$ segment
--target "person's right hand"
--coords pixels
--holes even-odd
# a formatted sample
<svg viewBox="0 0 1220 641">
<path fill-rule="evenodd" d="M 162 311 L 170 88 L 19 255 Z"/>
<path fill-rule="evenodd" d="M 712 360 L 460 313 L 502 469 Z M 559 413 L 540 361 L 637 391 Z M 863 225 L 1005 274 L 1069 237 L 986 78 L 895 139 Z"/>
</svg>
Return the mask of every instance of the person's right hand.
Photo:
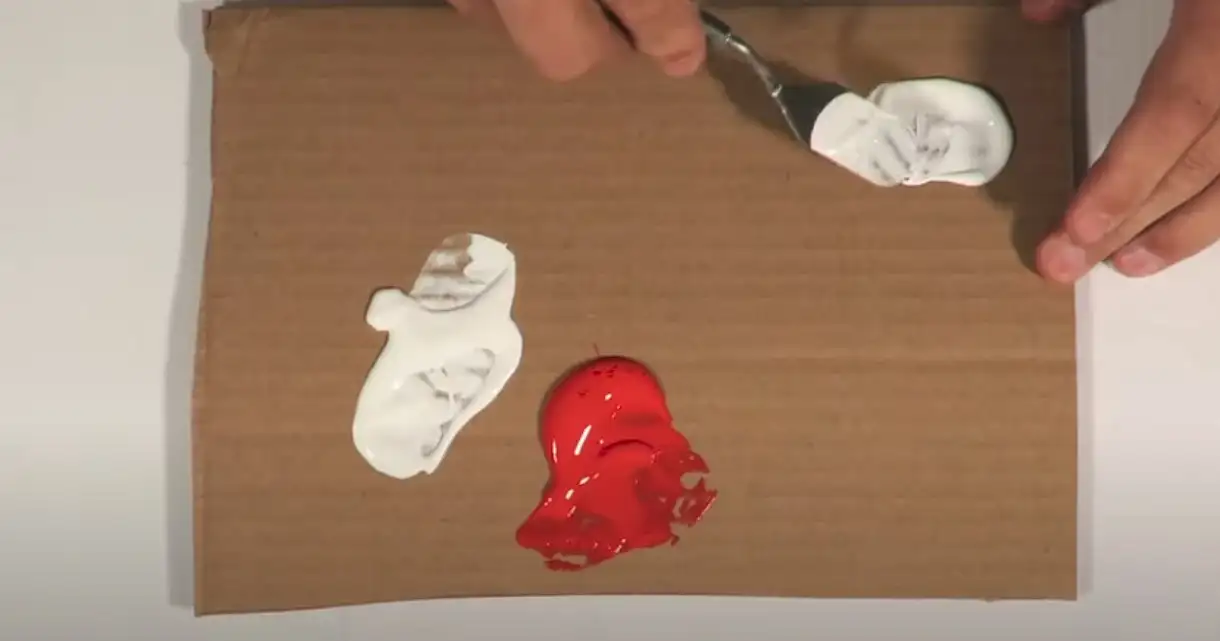
<svg viewBox="0 0 1220 641">
<path fill-rule="evenodd" d="M 477 18 L 499 19 L 516 45 L 546 78 L 558 81 L 572 80 L 590 71 L 598 65 L 630 51 L 628 42 L 608 18 L 597 0 L 448 0 L 460 13 Z M 604 0 L 604 7 L 613 12 L 630 32 L 637 50 L 654 59 L 665 73 L 672 76 L 687 76 L 697 72 L 706 57 L 706 41 L 693 0 Z"/>
</svg>

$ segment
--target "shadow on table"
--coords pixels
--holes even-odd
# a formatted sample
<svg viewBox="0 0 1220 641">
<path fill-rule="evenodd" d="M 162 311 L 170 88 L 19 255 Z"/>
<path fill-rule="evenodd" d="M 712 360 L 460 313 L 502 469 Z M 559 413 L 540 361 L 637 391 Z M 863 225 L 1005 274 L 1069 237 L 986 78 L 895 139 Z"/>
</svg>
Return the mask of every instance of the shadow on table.
<svg viewBox="0 0 1220 641">
<path fill-rule="evenodd" d="M 203 26 L 204 11 L 219 4 L 214 0 L 185 2 L 179 7 L 179 34 L 190 60 L 188 106 L 186 121 L 187 148 L 185 218 L 170 318 L 168 356 L 165 373 L 164 424 L 165 432 L 167 569 L 168 601 L 174 607 L 194 608 L 193 500 L 191 477 L 191 403 L 198 314 L 210 202 L 210 124 L 211 68 L 204 51 Z"/>
</svg>

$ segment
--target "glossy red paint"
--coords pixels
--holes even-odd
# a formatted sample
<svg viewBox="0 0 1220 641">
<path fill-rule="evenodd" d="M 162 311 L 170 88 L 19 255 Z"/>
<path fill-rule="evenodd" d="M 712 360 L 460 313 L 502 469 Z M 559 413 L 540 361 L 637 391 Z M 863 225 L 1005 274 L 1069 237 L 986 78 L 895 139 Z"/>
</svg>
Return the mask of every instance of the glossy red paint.
<svg viewBox="0 0 1220 641">
<path fill-rule="evenodd" d="M 541 443 L 551 476 L 540 503 L 517 531 L 518 544 L 541 554 L 552 570 L 577 570 L 597 564 L 634 549 L 653 547 L 679 541 L 671 529 L 674 524 L 693 526 L 711 506 L 718 492 L 707 488 L 703 476 L 710 472 L 707 465 L 673 424 L 663 390 L 652 372 L 642 363 L 620 356 L 600 357 L 573 370 L 551 390 L 540 416 Z M 698 477 L 694 485 L 683 484 L 688 476 Z"/>
</svg>

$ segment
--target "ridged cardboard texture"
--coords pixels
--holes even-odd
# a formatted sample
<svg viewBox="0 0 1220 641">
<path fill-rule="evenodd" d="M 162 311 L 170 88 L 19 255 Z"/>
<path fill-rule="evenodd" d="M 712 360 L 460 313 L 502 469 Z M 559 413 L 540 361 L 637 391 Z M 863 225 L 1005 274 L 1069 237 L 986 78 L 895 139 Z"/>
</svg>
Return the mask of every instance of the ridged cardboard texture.
<svg viewBox="0 0 1220 641">
<path fill-rule="evenodd" d="M 1072 295 L 1042 283 L 1023 263 L 1034 240 L 1063 210 L 1073 186 L 1072 38 L 1068 30 L 1026 25 L 1012 6 L 733 8 L 720 14 L 768 55 L 801 73 L 868 91 L 876 82 L 940 74 L 983 82 L 1006 100 L 1019 134 L 1011 168 L 985 190 L 946 186 L 878 190 L 759 124 L 759 88 L 723 60 L 692 79 L 668 80 L 642 59 L 564 85 L 541 81 L 498 33 L 439 8 L 235 8 L 211 12 L 206 36 L 215 71 L 213 150 L 214 186 L 196 376 L 194 443 L 197 609 L 201 614 L 295 609 L 434 597 L 641 593 L 854 597 L 1073 598 L 1076 591 L 1076 415 Z M 547 473 L 537 439 L 538 404 L 557 376 L 596 352 L 637 357 L 659 373 L 679 427 L 708 461 L 720 499 L 678 545 L 632 553 L 581 573 L 555 573 L 514 543 L 513 532 L 537 501 Z M 464 429 L 438 473 L 402 482 L 374 473 L 351 445 L 355 397 L 385 337 L 364 324 L 364 307 L 376 287 L 410 284 L 428 252 L 444 237 L 461 231 L 486 234 L 509 243 L 519 259 L 515 315 L 526 341 L 522 366 L 498 400 Z"/>
</svg>

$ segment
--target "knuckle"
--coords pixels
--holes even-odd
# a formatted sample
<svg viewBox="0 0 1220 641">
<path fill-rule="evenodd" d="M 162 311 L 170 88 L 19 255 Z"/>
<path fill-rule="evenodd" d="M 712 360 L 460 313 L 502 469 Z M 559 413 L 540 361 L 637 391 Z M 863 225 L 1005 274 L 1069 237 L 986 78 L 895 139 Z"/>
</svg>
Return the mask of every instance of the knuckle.
<svg viewBox="0 0 1220 641">
<path fill-rule="evenodd" d="M 1154 226 L 1154 227 L 1143 234 L 1138 241 L 1139 245 L 1148 253 L 1163 261 L 1170 262 L 1175 261 L 1189 253 L 1187 240 L 1183 238 L 1181 232 L 1170 225 Z"/>
<path fill-rule="evenodd" d="M 1136 180 L 1131 180 L 1122 162 L 1109 157 L 1103 157 L 1089 173 L 1077 196 L 1077 205 L 1072 211 L 1097 210 L 1112 216 L 1122 216 L 1131 212 L 1141 202 L 1140 187 Z"/>
<path fill-rule="evenodd" d="M 1141 244 L 1152 253 L 1170 262 L 1177 261 L 1196 254 L 1220 239 L 1220 206 L 1205 198 L 1185 205 L 1146 231 L 1141 239 Z"/>
<path fill-rule="evenodd" d="M 1177 160 L 1166 176 L 1162 180 L 1149 200 L 1151 213 L 1158 214 L 1177 208 L 1213 184 L 1220 175 L 1220 129 L 1213 128 L 1202 138 Z"/>
<path fill-rule="evenodd" d="M 1220 172 L 1220 148 L 1206 144 L 1197 144 L 1179 159 L 1178 170 L 1181 174 L 1181 179 L 1193 182 L 1201 182 L 1200 188 L 1211 182 Z"/>
</svg>

